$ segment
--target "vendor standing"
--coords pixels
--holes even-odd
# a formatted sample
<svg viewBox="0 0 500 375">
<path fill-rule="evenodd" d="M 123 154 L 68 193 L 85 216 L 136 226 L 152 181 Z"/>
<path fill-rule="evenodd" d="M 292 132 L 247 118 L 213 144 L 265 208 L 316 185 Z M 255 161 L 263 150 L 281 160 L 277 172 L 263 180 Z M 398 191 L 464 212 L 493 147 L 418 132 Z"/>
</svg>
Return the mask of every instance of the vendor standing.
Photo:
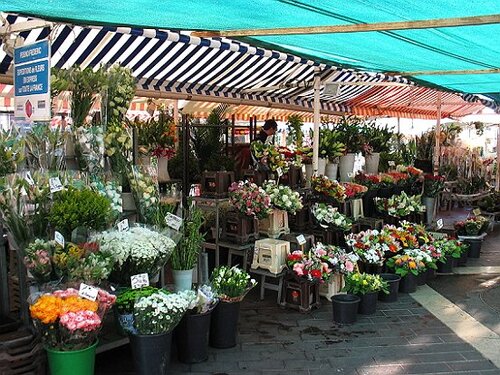
<svg viewBox="0 0 500 375">
<path fill-rule="evenodd" d="M 274 135 L 277 131 L 278 125 L 275 120 L 269 119 L 271 120 L 266 120 L 255 140 L 259 140 L 263 143 L 274 143 Z"/>
</svg>

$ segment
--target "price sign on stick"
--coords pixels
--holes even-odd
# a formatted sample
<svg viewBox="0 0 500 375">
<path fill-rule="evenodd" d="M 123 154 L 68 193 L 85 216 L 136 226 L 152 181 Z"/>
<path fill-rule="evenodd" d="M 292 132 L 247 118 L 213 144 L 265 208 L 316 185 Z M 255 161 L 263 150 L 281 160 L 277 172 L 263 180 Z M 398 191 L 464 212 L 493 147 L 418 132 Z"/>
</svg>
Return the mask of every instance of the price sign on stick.
<svg viewBox="0 0 500 375">
<path fill-rule="evenodd" d="M 391 160 L 392 161 L 388 161 L 388 164 L 390 167 L 394 167 L 395 166 L 395 162 Z"/>
<path fill-rule="evenodd" d="M 98 293 L 98 289 L 92 286 L 81 283 L 80 285 L 79 292 L 79 296 L 86 299 L 93 301 L 97 300 Z"/>
<path fill-rule="evenodd" d="M 149 278 L 147 273 L 141 273 L 143 274 L 138 274 L 131 276 L 131 288 L 133 289 L 137 289 L 149 286 Z"/>
<path fill-rule="evenodd" d="M 65 241 L 64 237 L 60 232 L 56 231 L 55 230 L 54 238 L 55 242 L 59 244 L 60 246 L 64 248 L 65 246 Z"/>
<path fill-rule="evenodd" d="M 281 167 L 277 168 L 276 173 L 277 171 L 278 179 L 282 176 L 283 172 Z"/>
<path fill-rule="evenodd" d="M 121 221 L 117 224 L 118 231 L 120 232 L 127 231 L 129 228 L 129 224 L 128 219 L 125 219 Z"/>
<path fill-rule="evenodd" d="M 438 219 L 436 223 L 437 228 L 438 230 L 442 229 L 444 225 L 443 223 L 443 219 Z"/>
<path fill-rule="evenodd" d="M 477 208 L 473 210 L 473 214 L 476 216 L 481 215 L 481 210 L 478 208 Z"/>
<path fill-rule="evenodd" d="M 49 179 L 49 182 L 50 192 L 53 193 L 63 190 L 63 186 L 59 178 L 60 177 L 53 177 Z"/>
<path fill-rule="evenodd" d="M 165 218 L 166 224 L 166 225 L 173 229 L 178 231 L 180 229 L 183 220 L 179 216 L 169 213 L 168 212 Z"/>
<path fill-rule="evenodd" d="M 299 245 L 300 246 L 301 246 L 305 245 L 307 241 L 306 240 L 303 234 L 302 234 L 298 236 L 297 235 L 296 239 Z"/>
</svg>

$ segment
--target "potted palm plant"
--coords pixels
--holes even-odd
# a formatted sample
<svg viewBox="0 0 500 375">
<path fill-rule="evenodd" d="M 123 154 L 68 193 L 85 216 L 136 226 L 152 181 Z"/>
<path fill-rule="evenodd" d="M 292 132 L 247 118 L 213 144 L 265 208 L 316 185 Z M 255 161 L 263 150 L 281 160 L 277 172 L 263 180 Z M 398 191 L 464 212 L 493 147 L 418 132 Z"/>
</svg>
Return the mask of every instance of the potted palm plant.
<svg viewBox="0 0 500 375">
<path fill-rule="evenodd" d="M 346 148 L 343 156 L 340 157 L 339 165 L 340 173 L 340 180 L 345 182 L 350 181 L 353 173 L 356 154 L 361 151 L 363 143 L 363 136 L 362 129 L 366 121 L 360 117 L 350 116 L 343 116 L 334 124 L 333 129 L 339 136 L 338 141 L 344 144 Z"/>
<path fill-rule="evenodd" d="M 366 123 L 364 127 L 362 128 L 365 141 L 363 148 L 363 152 L 365 157 L 365 172 L 371 174 L 377 174 L 379 170 L 380 154 L 384 152 L 388 152 L 390 147 L 390 140 L 394 133 L 387 126 L 381 127 L 376 126 L 375 121 L 371 121 Z"/>
<path fill-rule="evenodd" d="M 186 211 L 186 215 L 184 219 L 182 228 L 183 236 L 171 255 L 171 265 L 176 291 L 186 290 L 191 289 L 192 283 L 193 271 L 197 263 L 202 244 L 204 240 L 204 235 L 200 231 L 204 223 L 204 217 L 202 211 L 198 208 L 194 206 Z"/>
<path fill-rule="evenodd" d="M 321 131 L 320 136 L 320 143 L 319 147 L 320 155 L 326 159 L 325 175 L 330 179 L 335 180 L 337 179 L 338 165 L 339 157 L 344 156 L 345 149 L 345 145 L 340 141 L 341 135 L 337 131 L 326 128 Z"/>
</svg>

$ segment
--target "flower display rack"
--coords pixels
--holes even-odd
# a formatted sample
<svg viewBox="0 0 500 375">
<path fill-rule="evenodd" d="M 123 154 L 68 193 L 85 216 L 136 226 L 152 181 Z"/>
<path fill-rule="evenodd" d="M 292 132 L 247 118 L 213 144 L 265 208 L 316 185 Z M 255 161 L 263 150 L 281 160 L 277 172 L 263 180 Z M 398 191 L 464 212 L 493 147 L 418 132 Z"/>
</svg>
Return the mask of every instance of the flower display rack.
<svg viewBox="0 0 500 375">
<path fill-rule="evenodd" d="M 222 239 L 226 241 L 233 242 L 242 245 L 259 239 L 259 224 L 257 219 L 253 217 L 242 216 L 235 212 L 228 212 L 225 216 L 222 228 Z"/>
<path fill-rule="evenodd" d="M 384 221 L 383 219 L 368 217 L 362 217 L 357 220 L 359 226 L 362 231 L 369 229 L 374 229 L 381 230 L 384 225 Z"/>
<path fill-rule="evenodd" d="M 302 168 L 294 166 L 291 166 L 288 171 L 288 172 L 281 176 L 280 180 L 279 182 L 284 185 L 288 186 L 293 189 L 298 188 L 299 188 L 303 185 L 304 181 L 304 177 L 303 175 Z"/>
<path fill-rule="evenodd" d="M 304 204 L 304 207 L 293 215 L 289 215 L 289 226 L 291 230 L 298 232 L 302 232 L 309 228 L 310 222 L 310 204 Z"/>
<path fill-rule="evenodd" d="M 293 272 L 289 272 L 284 275 L 280 304 L 281 307 L 288 307 L 297 310 L 302 313 L 307 313 L 311 311 L 315 308 L 319 308 L 321 304 L 319 292 L 319 282 L 315 282 L 296 276 Z"/>
<path fill-rule="evenodd" d="M 45 352 L 39 338 L 28 330 L 24 329 L 18 331 L 0 335 L 0 374 L 45 374 Z"/>
<path fill-rule="evenodd" d="M 284 241 L 273 239 L 263 239 L 255 241 L 255 245 L 253 259 L 251 267 L 253 269 L 264 269 L 274 274 L 280 274 L 286 266 L 286 258 L 290 251 L 290 244 L 288 241 Z"/>
<path fill-rule="evenodd" d="M 242 170 L 242 178 L 241 178 L 243 181 L 247 180 L 254 183 L 259 186 L 262 186 L 265 181 L 268 180 L 269 176 L 268 172 L 254 170 L 252 169 Z"/>
<path fill-rule="evenodd" d="M 288 213 L 283 210 L 274 209 L 270 215 L 266 218 L 259 221 L 259 233 L 267 236 L 271 238 L 278 238 L 282 235 L 290 233 L 290 230 L 288 222 Z"/>
<path fill-rule="evenodd" d="M 320 296 L 324 297 L 330 301 L 333 296 L 342 293 L 341 291 L 345 285 L 344 275 L 337 273 L 331 276 L 329 281 L 326 282 L 319 285 L 319 292 Z"/>
<path fill-rule="evenodd" d="M 202 175 L 202 179 L 201 183 L 202 187 L 202 195 L 205 197 L 222 198 L 227 197 L 228 193 L 229 186 L 235 181 L 235 177 L 234 172 L 220 171 L 215 172 L 205 171 Z"/>
</svg>

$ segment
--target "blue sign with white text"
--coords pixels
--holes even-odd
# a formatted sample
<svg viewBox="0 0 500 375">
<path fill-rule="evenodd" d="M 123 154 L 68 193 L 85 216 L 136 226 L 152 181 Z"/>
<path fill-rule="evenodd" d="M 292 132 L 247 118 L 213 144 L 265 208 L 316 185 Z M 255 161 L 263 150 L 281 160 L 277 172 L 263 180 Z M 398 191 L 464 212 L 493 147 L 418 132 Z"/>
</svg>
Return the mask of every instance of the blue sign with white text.
<svg viewBox="0 0 500 375">
<path fill-rule="evenodd" d="M 49 89 L 49 80 L 50 74 L 48 60 L 42 60 L 42 61 L 16 66 L 14 74 L 15 78 L 15 96 L 23 96 L 41 94 L 47 93 Z"/>
<path fill-rule="evenodd" d="M 44 40 L 30 45 L 20 47 L 15 49 L 14 56 L 14 64 L 22 64 L 33 61 L 41 59 L 45 59 L 49 57 L 49 44 L 48 40 Z"/>
</svg>

